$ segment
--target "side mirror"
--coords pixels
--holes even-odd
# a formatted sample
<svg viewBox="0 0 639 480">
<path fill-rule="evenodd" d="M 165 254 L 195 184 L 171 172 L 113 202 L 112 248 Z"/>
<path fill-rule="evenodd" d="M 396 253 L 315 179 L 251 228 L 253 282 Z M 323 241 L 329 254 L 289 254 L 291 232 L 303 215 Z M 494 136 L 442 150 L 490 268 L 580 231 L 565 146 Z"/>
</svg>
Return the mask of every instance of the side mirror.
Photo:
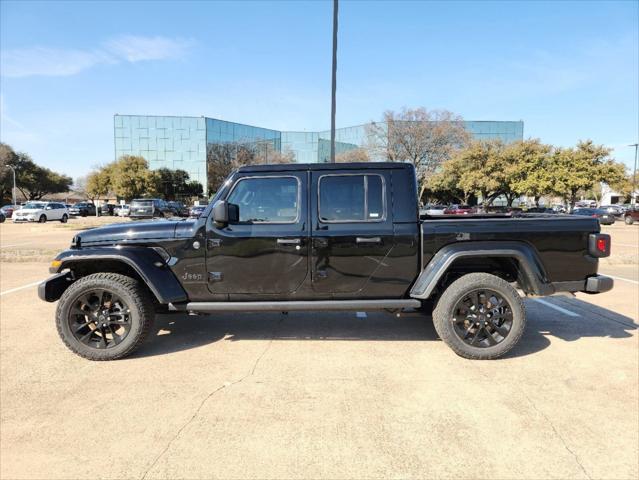
<svg viewBox="0 0 639 480">
<path fill-rule="evenodd" d="M 218 200 L 213 207 L 213 219 L 215 223 L 222 226 L 239 221 L 239 207 L 234 204 L 230 204 L 223 200 Z"/>
<path fill-rule="evenodd" d="M 47 205 L 46 210 L 51 210 L 54 208 L 52 206 L 48 206 Z"/>
<path fill-rule="evenodd" d="M 228 203 L 223 200 L 218 200 L 213 207 L 213 221 L 217 224 L 221 226 L 227 225 L 229 222 L 229 218 Z"/>
</svg>

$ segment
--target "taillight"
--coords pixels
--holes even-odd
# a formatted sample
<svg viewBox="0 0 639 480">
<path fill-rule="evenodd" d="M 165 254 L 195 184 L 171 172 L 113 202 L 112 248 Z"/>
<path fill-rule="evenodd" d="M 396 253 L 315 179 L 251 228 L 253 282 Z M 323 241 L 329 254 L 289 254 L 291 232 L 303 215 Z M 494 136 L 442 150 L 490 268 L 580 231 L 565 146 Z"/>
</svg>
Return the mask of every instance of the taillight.
<svg viewBox="0 0 639 480">
<path fill-rule="evenodd" d="M 610 255 L 611 247 L 611 239 L 610 235 L 606 234 L 596 233 L 598 234 L 590 234 L 589 237 L 589 248 L 588 248 L 590 255 L 597 257 L 607 257 Z"/>
</svg>

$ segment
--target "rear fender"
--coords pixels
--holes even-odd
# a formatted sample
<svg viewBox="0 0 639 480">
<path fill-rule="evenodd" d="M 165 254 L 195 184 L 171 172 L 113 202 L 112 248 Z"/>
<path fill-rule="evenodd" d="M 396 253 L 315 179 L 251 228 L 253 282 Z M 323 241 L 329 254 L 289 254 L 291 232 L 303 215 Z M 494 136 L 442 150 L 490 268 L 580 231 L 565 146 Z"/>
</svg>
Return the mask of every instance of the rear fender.
<svg viewBox="0 0 639 480">
<path fill-rule="evenodd" d="M 536 251 L 528 244 L 521 242 L 463 242 L 447 245 L 438 251 L 424 269 L 411 289 L 410 296 L 419 299 L 428 299 L 433 293 L 436 286 L 455 261 L 465 258 L 510 258 L 516 261 L 518 268 L 518 283 L 525 292 L 537 295 L 548 295 L 553 293 L 553 289 L 548 280 L 542 263 Z"/>
<path fill-rule="evenodd" d="M 154 249 L 147 247 L 88 247 L 86 248 L 65 250 L 55 258 L 61 263 L 50 273 L 59 273 L 68 270 L 74 271 L 81 268 L 83 272 L 96 273 L 102 271 L 100 263 L 107 262 L 116 265 L 120 263 L 134 270 L 140 278 L 149 288 L 159 303 L 164 304 L 186 302 L 188 297 L 182 286 L 162 257 Z M 50 302 L 55 301 L 61 296 L 64 290 L 60 278 L 55 282 L 56 288 L 41 287 L 48 292 L 46 300 Z M 53 277 L 45 282 L 52 281 L 59 277 Z M 65 286 L 69 286 L 72 282 L 67 281 Z"/>
</svg>

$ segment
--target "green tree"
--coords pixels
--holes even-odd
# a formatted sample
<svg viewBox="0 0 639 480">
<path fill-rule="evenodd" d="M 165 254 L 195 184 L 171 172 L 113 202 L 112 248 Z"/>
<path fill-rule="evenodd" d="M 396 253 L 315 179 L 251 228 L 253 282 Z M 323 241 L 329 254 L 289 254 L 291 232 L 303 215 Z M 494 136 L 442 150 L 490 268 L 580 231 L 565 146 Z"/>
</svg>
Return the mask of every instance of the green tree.
<svg viewBox="0 0 639 480">
<path fill-rule="evenodd" d="M 490 205 L 499 195 L 510 193 L 510 189 L 505 159 L 503 155 L 504 145 L 500 140 L 488 140 L 486 141 L 474 141 L 466 148 L 458 152 L 454 158 L 454 165 L 460 172 L 458 188 L 465 192 L 481 196 L 484 206 Z"/>
<path fill-rule="evenodd" d="M 553 181 L 552 174 L 549 164 L 551 160 L 552 146 L 541 143 L 539 139 L 528 139 L 528 140 L 513 142 L 504 148 L 503 155 L 510 195 L 506 194 L 510 206 L 514 196 L 523 194 L 534 198 L 535 204 L 538 207 L 540 198 L 552 191 Z"/>
<path fill-rule="evenodd" d="M 8 190 L 10 196 L 13 179 L 13 175 L 7 166 L 10 165 L 15 168 L 16 174 L 16 186 L 27 200 L 38 200 L 49 194 L 67 192 L 72 184 L 71 177 L 55 172 L 47 168 L 37 165 L 27 153 L 15 152 L 8 144 L 0 144 L 0 162 L 3 173 L 2 182 L 3 198 Z"/>
<path fill-rule="evenodd" d="M 201 195 L 203 190 L 202 186 L 199 182 L 190 180 L 190 176 L 186 171 L 178 169 L 174 170 L 166 168 L 162 168 L 155 171 L 157 178 L 157 183 L 156 190 L 161 193 L 166 200 L 175 200 L 181 197 L 191 197 Z"/>
<path fill-rule="evenodd" d="M 86 180 L 85 194 L 89 200 L 93 200 L 106 197 L 112 191 L 112 176 L 113 164 L 109 164 L 100 169 L 89 174 Z"/>
<path fill-rule="evenodd" d="M 607 148 L 602 145 L 595 145 L 591 140 L 581 141 L 573 148 L 558 148 L 554 151 L 549 167 L 549 173 L 552 180 L 551 192 L 561 197 L 573 208 L 580 192 L 585 192 L 593 189 L 596 184 L 603 182 L 610 184 L 621 181 L 624 175 L 624 169 L 616 162 L 610 158 L 611 149 Z"/>
<path fill-rule="evenodd" d="M 132 199 L 140 197 L 157 195 L 158 175 L 153 171 L 149 170 L 147 161 L 141 156 L 124 155 L 111 165 L 110 176 L 110 182 L 112 190 L 118 197 L 126 199 Z"/>
</svg>

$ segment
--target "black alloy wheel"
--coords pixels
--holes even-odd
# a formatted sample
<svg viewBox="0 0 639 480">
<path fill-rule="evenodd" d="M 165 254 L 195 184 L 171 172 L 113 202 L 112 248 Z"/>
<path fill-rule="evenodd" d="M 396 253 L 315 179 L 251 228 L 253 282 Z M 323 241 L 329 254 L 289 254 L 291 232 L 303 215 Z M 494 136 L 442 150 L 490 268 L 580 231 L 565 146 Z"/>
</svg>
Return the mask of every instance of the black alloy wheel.
<svg viewBox="0 0 639 480">
<path fill-rule="evenodd" d="M 76 354 L 90 360 L 115 360 L 127 356 L 142 344 L 150 329 L 155 315 L 154 300 L 145 285 L 133 278 L 120 274 L 104 272 L 82 277 L 70 285 L 61 296 L 56 312 L 56 324 L 59 335 L 67 347 Z"/>
<path fill-rule="evenodd" d="M 68 320 L 69 328 L 76 340 L 89 347 L 99 349 L 106 349 L 115 347 L 125 339 L 131 330 L 131 310 L 125 301 L 114 293 L 104 290 L 92 290 L 81 295 L 76 299 L 70 310 Z"/>
<path fill-rule="evenodd" d="M 496 291 L 487 289 L 478 289 L 469 293 L 459 300 L 454 308 L 454 332 L 462 341 L 471 346 L 482 348 L 491 347 L 500 343 L 507 338 L 512 328 L 513 320 L 513 312 L 507 301 Z"/>
<path fill-rule="evenodd" d="M 446 288 L 438 299 L 432 315 L 434 326 L 439 336 L 456 354 L 469 359 L 494 359 L 500 357 L 516 345 L 524 332 L 526 319 L 523 301 L 514 286 L 500 277 L 485 272 L 477 272 L 464 275 L 453 282 Z"/>
</svg>

